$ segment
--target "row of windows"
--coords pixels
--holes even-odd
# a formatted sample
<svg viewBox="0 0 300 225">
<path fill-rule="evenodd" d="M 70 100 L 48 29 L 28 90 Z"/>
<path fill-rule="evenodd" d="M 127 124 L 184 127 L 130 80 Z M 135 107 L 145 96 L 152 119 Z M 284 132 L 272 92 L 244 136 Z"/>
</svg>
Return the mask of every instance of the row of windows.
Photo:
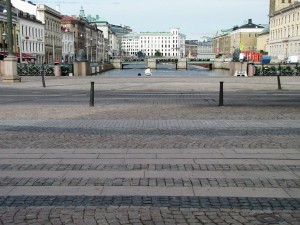
<svg viewBox="0 0 300 225">
<path fill-rule="evenodd" d="M 63 38 L 63 40 L 74 41 L 74 36 L 72 35 L 67 34 L 63 34 L 62 40 Z"/>
<path fill-rule="evenodd" d="M 286 28 L 286 27 L 282 29 L 278 29 L 271 31 L 271 40 L 282 38 L 286 38 L 290 37 L 299 36 L 300 34 L 299 26 L 297 25 L 296 27 L 292 26 L 291 28 L 289 27 Z"/>
<path fill-rule="evenodd" d="M 168 46 L 167 44 L 163 45 L 156 44 L 156 45 L 151 44 L 151 45 L 149 44 L 148 46 L 147 44 L 145 45 L 141 44 L 143 45 L 131 45 L 127 44 L 128 45 L 123 45 L 121 46 L 129 48 L 132 47 L 130 48 L 134 47 L 138 48 L 138 46 L 140 46 L 142 49 L 144 45 L 145 48 L 151 48 L 149 47 L 153 48 L 157 48 L 161 46 L 163 48 L 169 48 L 171 47 L 170 43 Z M 172 46 L 173 48 L 177 48 L 178 45 L 173 44 Z"/>
<path fill-rule="evenodd" d="M 161 53 L 163 57 L 164 56 L 171 56 L 176 57 L 179 55 L 176 53 Z M 136 51 L 131 51 L 126 53 L 129 55 L 136 55 L 139 53 Z M 154 56 L 155 52 L 146 52 L 145 54 L 148 56 Z"/>
<path fill-rule="evenodd" d="M 271 45 L 270 48 L 271 55 L 281 55 L 279 54 L 285 55 L 289 55 L 300 54 L 300 42 L 298 43 L 290 43 L 288 46 L 284 44 Z"/>
<path fill-rule="evenodd" d="M 55 46 L 61 46 L 62 42 L 63 41 L 59 38 L 53 35 L 51 35 L 48 37 L 47 35 L 45 44 L 48 45 L 53 45 L 53 42 Z"/>
<path fill-rule="evenodd" d="M 299 12 L 297 13 L 294 12 L 288 15 L 283 16 L 280 18 L 272 19 L 270 25 L 272 26 L 270 27 L 281 25 L 292 22 L 293 20 L 293 22 L 298 21 L 300 20 L 300 14 Z"/>
<path fill-rule="evenodd" d="M 68 43 L 64 43 L 62 47 L 63 47 L 62 50 L 62 52 L 74 52 L 74 46 L 72 44 Z"/>
<path fill-rule="evenodd" d="M 22 24 L 21 29 L 22 36 L 37 38 L 41 38 L 41 40 L 44 36 L 44 30 L 42 29 L 37 28 L 29 26 L 23 25 Z"/>
<path fill-rule="evenodd" d="M 140 45 L 142 46 L 129 46 L 131 45 L 123 46 L 125 45 L 121 46 L 126 49 L 134 49 L 132 48 L 141 49 L 145 48 L 150 49 L 160 49 L 158 48 L 165 49 L 177 49 L 178 47 L 178 45 L 173 45 L 171 48 L 171 45 L 165 45 L 157 46 L 159 45 L 153 46 L 154 45 L 150 46 L 146 45 L 147 46 Z"/>
<path fill-rule="evenodd" d="M 34 53 L 43 53 L 44 51 L 44 45 L 41 43 L 31 42 L 25 41 L 27 42 L 22 42 L 22 50 L 23 52 Z"/>
<path fill-rule="evenodd" d="M 143 49 L 147 52 L 149 52 L 158 50 L 162 52 L 170 52 L 179 50 L 177 48 L 173 49 L 167 48 L 169 49 Z M 138 51 L 141 49 L 133 48 L 124 48 L 125 51 Z"/>
<path fill-rule="evenodd" d="M 62 32 L 61 31 L 61 23 L 60 21 L 56 21 L 49 19 L 51 20 L 47 20 L 46 23 L 45 29 L 51 31 L 58 33 Z"/>
<path fill-rule="evenodd" d="M 156 37 L 158 36 L 150 37 L 142 37 L 144 36 L 140 37 L 140 39 L 170 39 L 172 38 L 170 37 Z M 173 37 L 175 36 L 171 37 L 174 39 L 177 39 L 179 37 Z"/>
</svg>

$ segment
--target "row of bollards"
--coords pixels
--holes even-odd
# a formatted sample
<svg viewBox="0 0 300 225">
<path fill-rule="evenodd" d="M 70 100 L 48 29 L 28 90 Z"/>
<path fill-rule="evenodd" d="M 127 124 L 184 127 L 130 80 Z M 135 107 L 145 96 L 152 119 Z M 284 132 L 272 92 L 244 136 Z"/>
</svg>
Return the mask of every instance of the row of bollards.
<svg viewBox="0 0 300 225">
<path fill-rule="evenodd" d="M 90 107 L 94 107 L 94 82 L 91 82 L 90 93 Z M 225 82 L 220 82 L 220 86 L 219 101 L 219 106 L 223 106 L 224 102 L 223 101 L 223 83 Z"/>
<path fill-rule="evenodd" d="M 219 98 L 219 106 L 224 106 L 224 86 L 223 88 L 224 83 L 222 80 L 220 83 Z M 281 84 L 280 75 L 277 75 L 277 78 L 278 90 L 282 90 Z"/>
<path fill-rule="evenodd" d="M 224 82 L 222 81 L 220 81 L 219 98 L 219 106 L 224 106 Z M 94 82 L 91 82 L 90 95 L 90 107 L 94 107 Z M 280 91 L 281 89 L 281 87 L 280 76 L 277 76 L 278 88 Z"/>
</svg>

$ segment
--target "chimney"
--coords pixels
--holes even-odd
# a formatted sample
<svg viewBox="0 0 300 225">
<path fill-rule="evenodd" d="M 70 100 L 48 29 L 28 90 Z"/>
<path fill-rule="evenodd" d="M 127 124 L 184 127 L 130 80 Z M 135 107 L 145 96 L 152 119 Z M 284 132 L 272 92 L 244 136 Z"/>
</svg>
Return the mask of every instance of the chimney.
<svg viewBox="0 0 300 225">
<path fill-rule="evenodd" d="M 252 24 L 252 19 L 248 19 L 248 24 Z"/>
</svg>

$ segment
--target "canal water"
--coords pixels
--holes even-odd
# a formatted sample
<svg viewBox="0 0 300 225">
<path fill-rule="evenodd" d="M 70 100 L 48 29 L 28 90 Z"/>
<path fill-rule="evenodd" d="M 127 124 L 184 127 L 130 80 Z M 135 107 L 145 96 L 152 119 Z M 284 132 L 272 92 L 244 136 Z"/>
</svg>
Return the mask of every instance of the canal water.
<svg viewBox="0 0 300 225">
<path fill-rule="evenodd" d="M 179 76 L 177 77 L 191 76 L 196 77 L 194 76 L 201 77 L 224 77 L 229 76 L 229 71 L 227 70 L 216 69 L 214 70 L 210 70 L 200 66 L 190 65 L 189 64 L 187 70 L 176 70 L 175 65 L 176 64 L 158 64 L 157 69 L 153 70 L 152 71 L 152 75 L 153 77 L 158 76 L 156 77 Z M 144 72 L 147 65 L 139 64 L 141 65 L 128 65 L 122 70 L 112 70 L 104 72 L 97 74 L 97 76 L 108 77 L 127 77 L 138 76 L 139 72 L 142 76 L 144 76 Z"/>
</svg>

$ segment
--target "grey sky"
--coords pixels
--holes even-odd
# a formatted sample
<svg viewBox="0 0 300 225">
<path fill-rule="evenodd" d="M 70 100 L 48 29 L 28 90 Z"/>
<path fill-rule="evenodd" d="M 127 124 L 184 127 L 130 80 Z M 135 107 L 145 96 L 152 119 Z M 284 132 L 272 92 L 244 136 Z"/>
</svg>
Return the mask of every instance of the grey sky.
<svg viewBox="0 0 300 225">
<path fill-rule="evenodd" d="M 180 28 L 180 32 L 188 36 L 186 38 L 199 38 L 205 35 L 214 34 L 217 30 L 230 28 L 236 25 L 241 25 L 246 21 L 252 17 L 253 23 L 260 24 L 268 24 L 269 0 L 82 0 L 31 0 L 35 3 L 44 3 L 54 8 L 59 4 L 61 13 L 69 15 L 78 15 L 81 6 L 84 7 L 86 15 L 90 14 L 94 16 L 97 14 L 106 19 L 109 23 L 116 24 L 122 24 L 130 26 L 134 32 L 151 31 L 169 31 L 172 27 L 176 27 Z"/>
</svg>

